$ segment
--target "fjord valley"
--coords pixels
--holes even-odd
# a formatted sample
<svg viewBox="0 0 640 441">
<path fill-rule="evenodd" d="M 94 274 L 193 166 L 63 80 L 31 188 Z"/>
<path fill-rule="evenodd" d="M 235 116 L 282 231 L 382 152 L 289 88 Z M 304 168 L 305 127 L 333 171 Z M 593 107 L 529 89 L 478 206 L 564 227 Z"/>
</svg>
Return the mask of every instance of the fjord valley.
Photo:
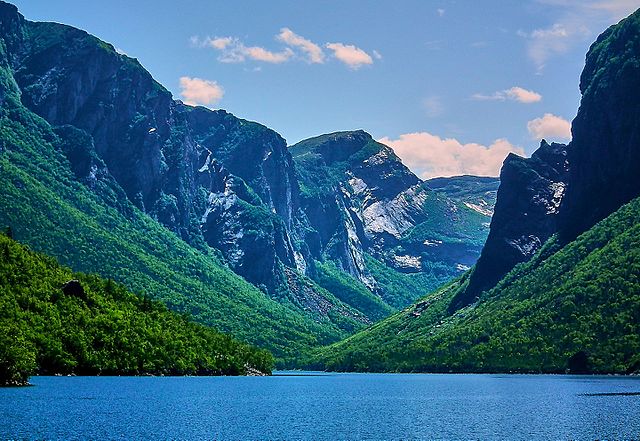
<svg viewBox="0 0 640 441">
<path fill-rule="evenodd" d="M 568 145 L 543 142 L 530 159 L 511 155 L 504 162 L 490 231 L 480 257 L 474 268 L 446 286 L 420 299 L 417 303 L 355 335 L 319 351 L 309 364 L 314 367 L 334 370 L 460 372 L 638 373 L 640 369 L 640 259 L 640 245 L 637 240 L 640 217 L 640 189 L 637 178 L 640 167 L 638 144 L 640 129 L 640 63 L 640 10 L 606 30 L 591 46 L 580 81 L 582 101 L 572 127 L 573 139 Z"/>
<path fill-rule="evenodd" d="M 4 340 L 4 350 L 21 369 L 10 374 L 21 381 L 30 373 L 239 373 L 271 371 L 271 352 L 276 366 L 359 371 L 559 372 L 634 373 L 639 366 L 636 220 L 638 101 L 632 91 L 637 90 L 638 12 L 604 32 L 590 48 L 580 83 L 582 99 L 569 145 L 543 141 L 529 159 L 511 153 L 505 160 L 499 178 L 463 176 L 422 180 L 407 167 L 393 149 L 362 130 L 332 132 L 289 145 L 277 132 L 259 123 L 177 100 L 136 60 L 83 30 L 57 23 L 28 21 L 9 3 L 0 3 L 0 166 L 0 222 L 22 246 L 7 239 L 3 324 L 14 337 Z M 147 340 L 131 338 L 105 344 L 101 331 L 79 331 L 107 315 L 115 334 L 138 335 L 148 327 Z M 180 351 L 164 350 L 177 323 L 188 323 Z M 61 287 L 75 278 L 89 294 L 68 298 Z M 57 326 L 62 308 L 69 308 L 77 328 Z M 159 360 L 139 347 L 175 356 Z M 38 269 L 54 274 L 38 280 Z M 200 339 L 227 343 L 196 343 Z M 232 359 L 227 366 L 214 361 Z"/>
<path fill-rule="evenodd" d="M 174 99 L 136 60 L 117 52 L 112 46 L 83 31 L 62 24 L 28 21 L 10 4 L 0 2 L 0 101 L 1 105 L 0 154 L 0 224 L 10 228 L 14 239 L 70 268 L 114 280 L 142 297 L 156 300 L 202 324 L 272 352 L 283 367 L 311 348 L 335 342 L 407 305 L 474 263 L 485 238 L 498 183 L 497 179 L 467 177 L 454 196 L 448 196 L 446 179 L 433 189 L 407 169 L 393 152 L 363 131 L 343 132 L 306 140 L 290 148 L 277 133 L 260 124 L 238 118 L 222 110 L 193 107 Z M 41 371 L 53 373 L 96 372 L 72 361 L 57 371 L 40 363 Z M 65 339 L 57 342 L 61 356 L 74 360 L 80 348 Z M 29 359 L 45 357 L 34 338 L 23 336 Z M 151 371 L 194 372 L 200 368 L 171 368 L 166 365 Z M 134 367 L 114 366 L 107 372 L 136 372 Z M 29 302 L 10 300 L 27 312 Z M 52 284 L 47 295 L 53 295 L 60 289 Z M 12 322 L 9 311 L 2 321 Z"/>
<path fill-rule="evenodd" d="M 141 2 L 13 0 L 18 6 L 0 1 L 0 439 L 634 439 L 640 431 L 640 79 L 640 8 L 619 0 L 472 2 L 249 2 L 252 14 L 230 2 L 156 0 L 153 9 Z"/>
</svg>

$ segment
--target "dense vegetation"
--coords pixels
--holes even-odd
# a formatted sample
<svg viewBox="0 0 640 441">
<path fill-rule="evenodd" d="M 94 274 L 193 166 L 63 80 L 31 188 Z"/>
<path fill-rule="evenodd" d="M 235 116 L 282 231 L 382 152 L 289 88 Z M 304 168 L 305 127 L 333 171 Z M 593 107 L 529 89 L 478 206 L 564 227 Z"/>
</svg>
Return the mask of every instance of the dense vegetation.
<svg viewBox="0 0 640 441">
<path fill-rule="evenodd" d="M 159 302 L 130 293 L 124 286 L 98 276 L 75 273 L 59 265 L 53 258 L 33 252 L 4 235 L 0 235 L 0 384 L 21 384 L 32 374 L 124 375 L 155 374 L 184 375 L 235 375 L 255 372 L 270 373 L 274 362 L 272 355 L 266 351 L 250 346 L 190 320 L 185 316 L 171 312 Z"/>
<path fill-rule="evenodd" d="M 2 63 L 4 52 L 0 44 L 0 94 L 3 100 L 0 112 L 0 225 L 11 226 L 16 239 L 38 251 L 54 256 L 63 264 L 79 271 L 98 274 L 124 284 L 130 289 L 160 300 L 172 309 L 189 314 L 197 321 L 214 327 L 237 338 L 270 350 L 282 361 L 315 346 L 332 342 L 346 336 L 347 332 L 332 323 L 330 317 L 317 318 L 279 303 L 225 267 L 212 249 L 199 250 L 189 245 L 129 202 L 119 186 L 108 176 L 98 176 L 94 182 L 79 183 L 65 154 L 69 147 L 68 130 L 53 127 L 23 106 L 10 68 Z"/>
<path fill-rule="evenodd" d="M 415 305 L 347 339 L 319 351 L 314 361 L 307 363 L 309 367 L 336 370 L 470 372 L 566 372 L 627 373 L 640 371 L 640 199 L 636 199 L 561 249 L 555 236 L 528 262 L 518 265 L 496 287 L 484 294 L 479 301 L 450 315 L 447 308 L 456 291 L 464 288 L 468 275 L 425 297 Z"/>
</svg>

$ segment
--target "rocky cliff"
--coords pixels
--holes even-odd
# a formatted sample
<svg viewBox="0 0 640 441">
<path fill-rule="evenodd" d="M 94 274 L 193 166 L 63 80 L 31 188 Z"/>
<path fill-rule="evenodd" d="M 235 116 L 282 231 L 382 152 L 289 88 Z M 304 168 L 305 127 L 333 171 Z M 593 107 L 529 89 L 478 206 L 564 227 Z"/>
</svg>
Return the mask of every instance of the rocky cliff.
<svg viewBox="0 0 640 441">
<path fill-rule="evenodd" d="M 466 269 L 475 262 L 486 233 L 490 210 L 449 198 L 446 194 L 432 190 L 408 170 L 390 148 L 378 143 L 363 131 L 326 135 L 299 143 L 290 149 L 280 135 L 265 126 L 235 117 L 227 112 L 185 105 L 155 81 L 137 60 L 116 52 L 113 46 L 71 26 L 26 21 L 13 6 L 0 2 L 0 28 L 9 88 L 17 88 L 22 105 L 52 125 L 58 150 L 64 154 L 76 178 L 125 216 L 132 217 L 132 204 L 200 251 L 218 256 L 227 266 L 276 300 L 292 305 L 320 320 L 356 319 L 362 323 L 383 316 Z M 356 282 L 359 295 L 347 296 L 343 291 Z M 376 307 L 361 315 L 363 298 Z M 345 303 L 339 307 L 334 296 L 341 297 Z M 309 279 L 323 282 L 324 289 Z M 0 87 L 0 102 L 6 96 Z"/>
<path fill-rule="evenodd" d="M 93 143 L 97 161 L 101 161 L 131 201 L 193 245 L 202 246 L 202 238 L 209 245 L 221 251 L 233 269 L 255 284 L 263 284 L 272 291 L 277 288 L 275 276 L 280 262 L 296 267 L 290 233 L 297 202 L 297 189 L 290 156 L 283 139 L 276 133 L 258 124 L 241 120 L 225 112 L 187 106 L 173 99 L 136 60 L 117 53 L 108 45 L 82 31 L 64 25 L 27 22 L 23 23 L 29 38 L 19 47 L 13 60 L 14 76 L 21 91 L 23 104 L 55 126 L 70 126 L 86 133 Z M 68 156 L 74 169 L 89 176 L 96 171 L 96 164 L 88 164 L 85 159 L 70 151 Z"/>
<path fill-rule="evenodd" d="M 567 192 L 562 204 L 560 232 L 566 243 L 626 203 L 640 194 L 640 103 L 640 10 L 605 31 L 592 45 L 586 57 L 586 63 L 580 79 L 581 103 L 578 113 L 572 124 L 573 138 L 568 150 L 568 159 L 571 166 Z"/>
<path fill-rule="evenodd" d="M 640 9 L 598 37 L 589 50 L 580 82 L 582 97 L 580 107 L 572 125 L 572 140 L 568 145 L 543 143 L 529 160 L 510 155 L 505 162 L 501 174 L 501 182 L 488 239 L 466 288 L 456 296 L 450 307 L 453 311 L 472 302 L 484 291 L 491 288 L 518 263 L 529 260 L 548 238 L 557 233 L 562 243 L 568 243 L 629 201 L 640 195 L 640 182 L 637 178 L 640 170 L 640 39 Z"/>
<path fill-rule="evenodd" d="M 505 160 L 500 175 L 500 185 L 497 195 L 497 199 L 488 237 L 465 290 L 458 293 L 452 304 L 452 309 L 457 309 L 474 301 L 483 291 L 492 287 L 509 271 L 517 264 L 529 260 L 557 230 L 557 219 L 567 180 L 568 168 L 566 145 L 555 143 L 549 144 L 543 140 L 538 150 L 529 158 L 523 158 L 511 153 Z"/>
<path fill-rule="evenodd" d="M 323 135 L 300 142 L 290 148 L 296 163 L 302 191 L 301 205 L 318 237 L 313 249 L 315 258 L 333 260 L 345 271 L 353 276 L 383 298 L 388 294 L 367 263 L 367 256 L 374 258 L 398 274 L 418 275 L 424 279 L 424 289 L 432 289 L 441 283 L 465 270 L 474 263 L 486 236 L 493 203 L 491 195 L 481 202 L 477 190 L 459 190 L 458 199 L 450 198 L 444 189 L 454 187 L 446 178 L 432 189 L 413 174 L 388 147 L 373 140 L 369 134 L 361 130 Z M 475 196 L 477 204 L 470 202 Z"/>
</svg>

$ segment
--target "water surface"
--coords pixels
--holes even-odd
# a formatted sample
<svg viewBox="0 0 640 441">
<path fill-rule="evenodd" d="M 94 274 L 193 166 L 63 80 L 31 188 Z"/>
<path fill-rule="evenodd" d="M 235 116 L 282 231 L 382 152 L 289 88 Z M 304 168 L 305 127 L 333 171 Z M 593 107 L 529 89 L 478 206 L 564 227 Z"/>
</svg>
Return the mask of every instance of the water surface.
<svg viewBox="0 0 640 441">
<path fill-rule="evenodd" d="M 298 375 L 280 373 L 272 377 L 32 377 L 33 387 L 0 389 L 0 439 L 314 439 L 561 439 L 640 439 L 640 377 L 618 377 L 509 375 L 337 374 L 318 373 Z"/>
</svg>

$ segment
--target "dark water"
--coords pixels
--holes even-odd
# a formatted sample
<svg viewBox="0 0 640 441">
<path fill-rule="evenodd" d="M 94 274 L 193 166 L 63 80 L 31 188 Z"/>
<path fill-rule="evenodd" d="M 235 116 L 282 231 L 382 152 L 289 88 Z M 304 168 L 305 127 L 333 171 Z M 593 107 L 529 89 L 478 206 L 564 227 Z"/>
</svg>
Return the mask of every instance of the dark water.
<svg viewBox="0 0 640 441">
<path fill-rule="evenodd" d="M 0 388 L 0 439 L 344 439 L 640 439 L 640 378 L 505 375 L 320 374 L 314 375 L 259 377 L 32 377 L 33 388 Z"/>
</svg>

